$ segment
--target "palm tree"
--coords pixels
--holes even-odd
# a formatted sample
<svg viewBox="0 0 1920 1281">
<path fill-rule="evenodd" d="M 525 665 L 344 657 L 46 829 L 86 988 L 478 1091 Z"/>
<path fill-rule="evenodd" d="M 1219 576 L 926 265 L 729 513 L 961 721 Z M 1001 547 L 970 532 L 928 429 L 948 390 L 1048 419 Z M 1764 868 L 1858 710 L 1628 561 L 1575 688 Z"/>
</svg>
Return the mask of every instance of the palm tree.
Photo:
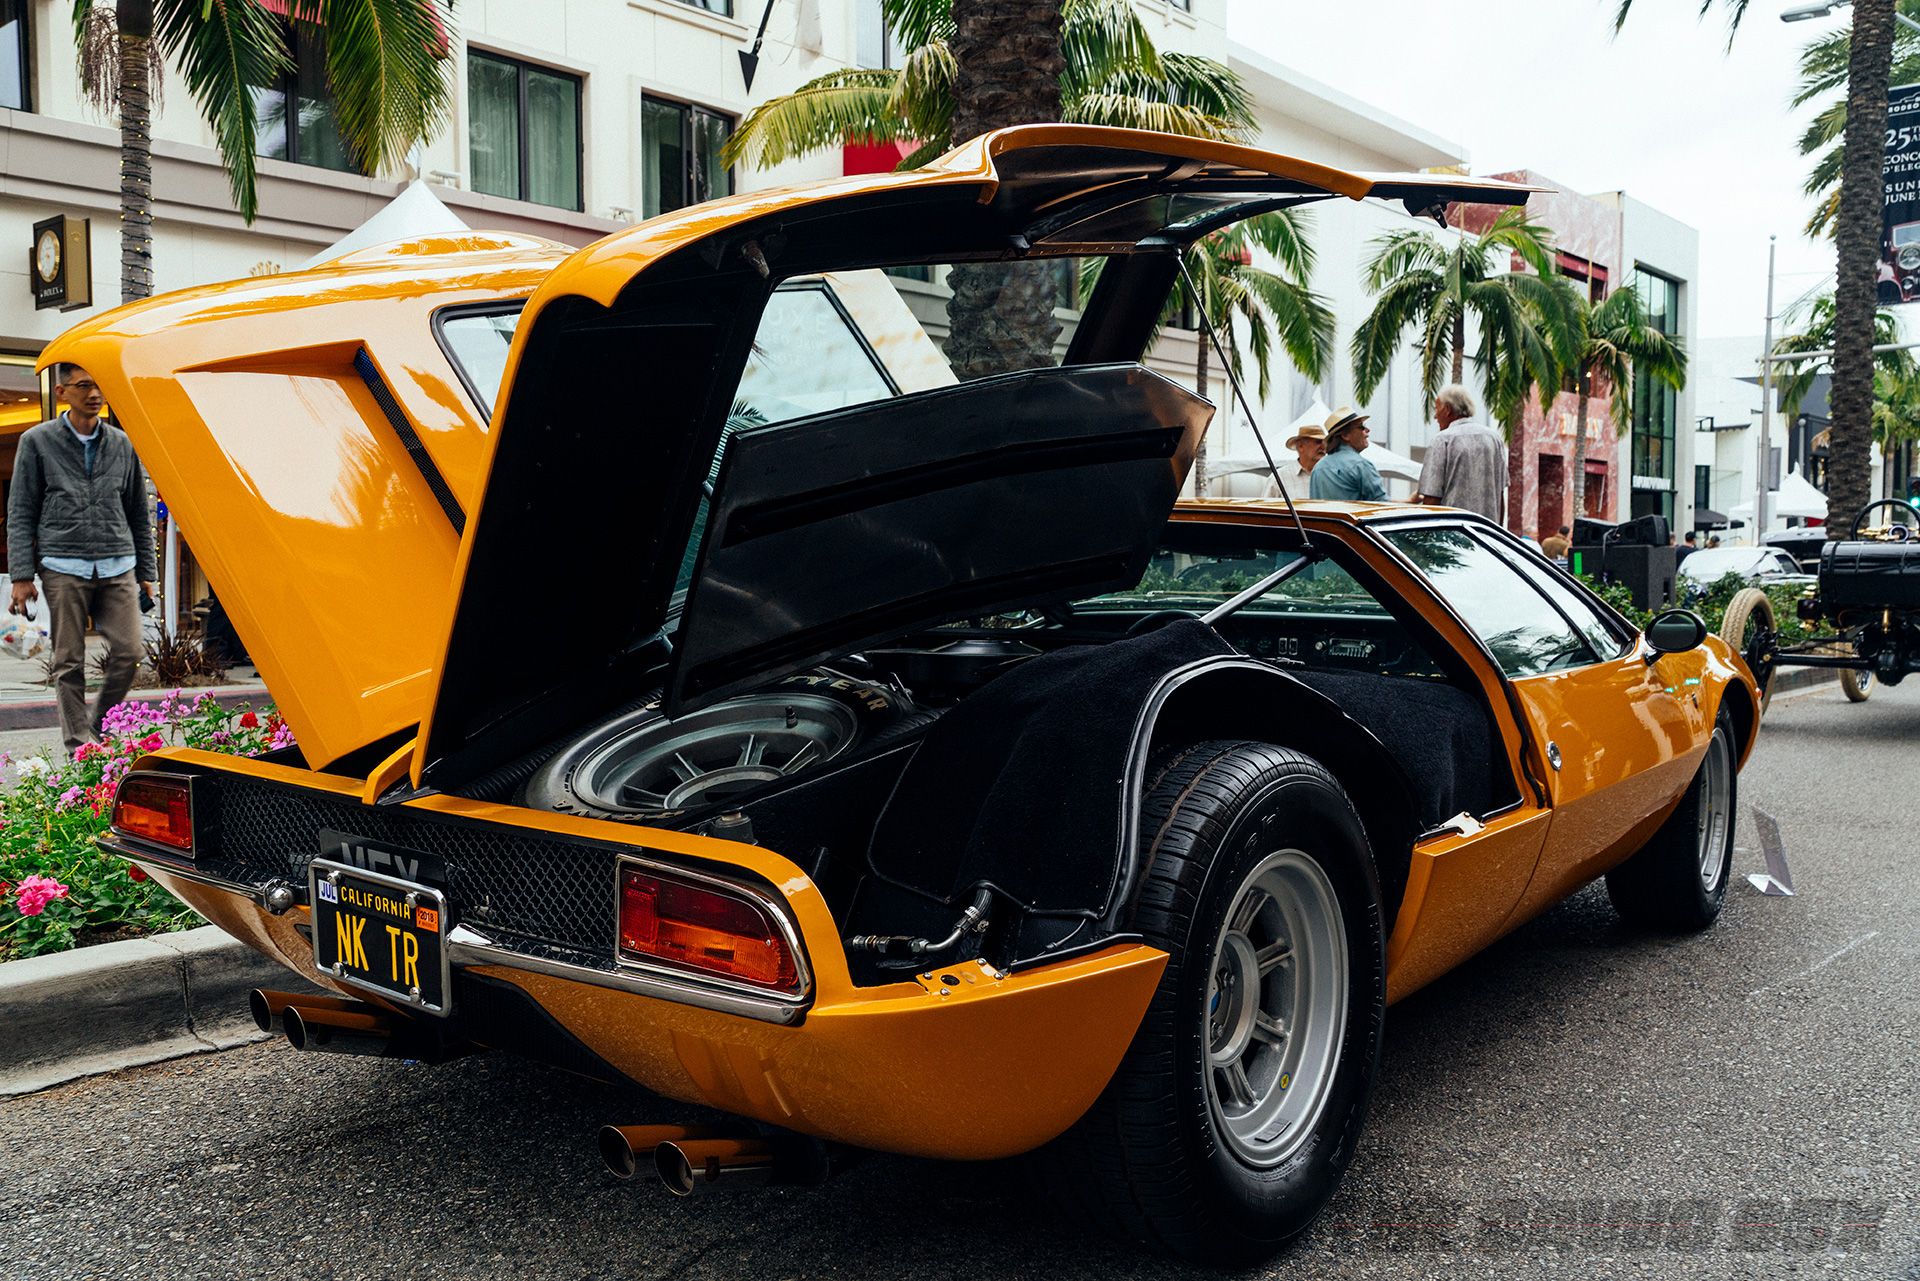
<svg viewBox="0 0 1920 1281">
<path fill-rule="evenodd" d="M 1259 398 L 1264 402 L 1271 385 L 1271 357 L 1276 336 L 1295 368 L 1316 384 L 1323 376 L 1331 356 L 1336 320 L 1325 299 L 1309 289 L 1315 254 L 1307 236 L 1311 221 L 1303 211 L 1284 210 L 1255 217 L 1208 236 L 1185 251 L 1186 266 L 1200 297 L 1184 300 L 1197 308 L 1221 343 L 1236 378 L 1242 374 L 1240 337 L 1233 322 L 1237 317 L 1246 327 L 1246 345 L 1256 367 Z M 1201 397 L 1209 396 L 1209 345 L 1204 330 L 1197 337 L 1196 388 Z M 1208 491 L 1204 436 L 1194 464 L 1195 493 L 1204 497 Z M 1254 265 L 1253 249 L 1263 250 L 1279 269 L 1276 273 Z"/>
<path fill-rule="evenodd" d="M 1893 465 L 1899 444 L 1920 440 L 1920 373 L 1910 366 L 1902 370 L 1877 369 L 1875 376 L 1874 436 L 1883 456 L 1883 481 L 1894 479 Z M 1893 497 L 1906 498 L 1905 493 L 1896 488 L 1890 492 Z"/>
<path fill-rule="evenodd" d="M 1450 246 L 1426 230 L 1408 229 L 1376 239 L 1365 272 L 1365 287 L 1378 298 L 1371 313 L 1356 329 L 1351 344 L 1356 399 L 1365 402 L 1375 393 L 1408 331 L 1417 329 L 1425 410 L 1429 415 L 1446 374 L 1456 383 L 1463 379 L 1469 316 L 1475 320 L 1481 343 L 1471 357 L 1486 386 L 1489 410 L 1510 436 L 1534 387 L 1555 387 L 1579 359 L 1580 292 L 1553 265 L 1551 232 L 1518 209 L 1508 209 L 1477 236 L 1462 235 Z M 1532 272 L 1503 270 L 1516 254 Z"/>
<path fill-rule="evenodd" d="M 1828 490 L 1830 509 L 1838 513 L 1856 511 L 1869 500 L 1874 358 L 1872 350 L 1882 223 L 1882 164 L 1895 34 L 1895 0 L 1853 0 L 1847 55 L 1844 153 L 1839 163 L 1840 189 L 1834 222 L 1837 245 L 1837 276 L 1830 408 L 1832 419 Z M 1721 0 L 1734 29 L 1748 9 L 1748 0 Z M 1634 0 L 1619 0 L 1615 30 L 1624 24 Z M 1846 522 L 1837 520 L 1827 527 L 1837 532 Z M 1712 0 L 1703 0 L 1703 15 Z"/>
<path fill-rule="evenodd" d="M 1630 286 L 1615 291 L 1599 304 L 1583 310 L 1581 350 L 1576 375 L 1578 401 L 1573 452 L 1572 511 L 1577 515 L 1584 511 L 1589 400 L 1597 377 L 1606 379 L 1612 386 L 1611 417 L 1617 434 L 1626 432 L 1631 422 L 1630 388 L 1637 373 L 1677 391 L 1685 389 L 1687 358 L 1682 341 L 1651 326 L 1637 291 Z"/>
<path fill-rule="evenodd" d="M 964 64 L 985 56 L 978 13 L 1006 9 L 1025 16 L 1034 6 L 997 0 L 881 0 L 889 30 L 909 52 L 901 69 L 848 69 L 828 73 L 753 110 L 722 150 L 726 164 L 745 159 L 764 167 L 824 149 L 839 148 L 850 138 L 920 144 L 899 166 L 914 169 L 983 131 L 982 118 L 962 106 L 958 85 Z M 1250 96 L 1232 70 L 1209 59 L 1158 51 L 1139 16 L 1128 0 L 1060 0 L 1056 79 L 1051 114 L 1030 118 L 1136 128 L 1222 139 L 1238 139 L 1254 127 Z M 1016 21 L 1020 41 L 1032 38 L 1032 23 Z M 1022 71 L 1025 44 L 1007 46 Z M 957 38 L 962 17 L 967 18 L 967 36 Z"/>
<path fill-rule="evenodd" d="M 1798 332 L 1784 336 L 1775 342 L 1774 349 L 1777 354 L 1833 350 L 1835 345 L 1836 303 L 1832 293 L 1815 298 L 1807 309 L 1807 322 Z M 1790 417 L 1797 415 L 1800 405 L 1827 361 L 1816 358 L 1802 361 L 1781 362 L 1775 367 L 1774 384 L 1784 414 Z M 1874 319 L 1873 345 L 1891 345 L 1898 342 L 1898 322 L 1890 310 L 1878 309 Z M 1874 354 L 1875 372 L 1900 375 L 1912 367 L 1910 353 L 1897 351 Z"/>
<path fill-rule="evenodd" d="M 253 88 L 271 83 L 292 66 L 282 22 L 259 0 L 75 0 L 73 9 L 83 95 L 97 108 L 117 115 L 121 131 L 122 303 L 152 294 L 151 110 L 167 59 L 181 68 L 189 92 L 212 128 L 228 174 L 235 207 L 250 224 L 257 213 Z M 326 33 L 328 79 L 341 136 L 369 173 L 396 164 L 413 144 L 435 133 L 450 115 L 454 71 L 441 0 L 293 0 L 298 19 L 317 23 Z"/>
<path fill-rule="evenodd" d="M 1806 194 L 1817 202 L 1804 230 L 1811 237 L 1829 237 L 1834 234 L 1844 156 L 1843 136 L 1847 119 L 1845 90 L 1850 49 L 1850 31 L 1840 27 L 1803 47 L 1800 59 L 1800 82 L 1791 103 L 1796 109 L 1836 91 L 1842 91 L 1823 106 L 1797 144 L 1802 155 L 1817 157 L 1803 187 Z M 1920 35 L 1897 25 L 1890 87 L 1920 83 Z M 1896 0 L 1899 13 L 1920 20 L 1920 0 Z"/>
</svg>

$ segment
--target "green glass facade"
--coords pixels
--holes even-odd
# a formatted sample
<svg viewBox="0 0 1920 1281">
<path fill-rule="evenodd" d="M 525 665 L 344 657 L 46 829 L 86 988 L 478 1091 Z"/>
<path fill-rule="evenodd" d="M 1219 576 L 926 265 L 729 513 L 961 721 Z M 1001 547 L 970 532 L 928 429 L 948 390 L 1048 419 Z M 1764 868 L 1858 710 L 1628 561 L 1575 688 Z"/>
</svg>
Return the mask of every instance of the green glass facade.
<svg viewBox="0 0 1920 1281">
<path fill-rule="evenodd" d="M 1672 522 L 1675 512 L 1676 423 L 1678 412 L 1678 395 L 1673 389 L 1654 383 L 1645 373 L 1634 373 L 1630 458 L 1631 516 L 1658 514 Z M 1677 282 L 1640 268 L 1635 268 L 1634 283 L 1651 326 L 1668 335 L 1680 335 L 1679 287 Z M 1643 488 L 1647 477 L 1665 481 L 1665 488 Z"/>
</svg>

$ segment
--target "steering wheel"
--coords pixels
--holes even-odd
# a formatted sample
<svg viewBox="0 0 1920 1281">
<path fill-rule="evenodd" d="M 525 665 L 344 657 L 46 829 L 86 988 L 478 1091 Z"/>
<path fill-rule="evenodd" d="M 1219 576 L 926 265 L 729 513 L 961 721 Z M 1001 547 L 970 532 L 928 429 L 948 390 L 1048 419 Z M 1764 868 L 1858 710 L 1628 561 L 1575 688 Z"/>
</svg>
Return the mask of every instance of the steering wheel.
<svg viewBox="0 0 1920 1281">
<path fill-rule="evenodd" d="M 1916 530 L 1920 528 L 1920 510 L 1905 500 L 1888 499 L 1874 501 L 1863 507 L 1855 518 L 1850 531 L 1850 539 L 1861 540 L 1864 535 L 1879 541 L 1906 542 L 1916 537 Z M 1870 532 L 1863 531 L 1863 525 L 1870 514 L 1883 507 L 1899 509 L 1911 517 L 1908 523 L 1890 523 L 1886 525 L 1869 527 Z"/>
<path fill-rule="evenodd" d="M 1153 612 L 1137 620 L 1127 629 L 1125 636 L 1130 637 L 1137 636 L 1182 619 L 1196 619 L 1201 616 L 1193 610 L 1171 609 Z"/>
</svg>

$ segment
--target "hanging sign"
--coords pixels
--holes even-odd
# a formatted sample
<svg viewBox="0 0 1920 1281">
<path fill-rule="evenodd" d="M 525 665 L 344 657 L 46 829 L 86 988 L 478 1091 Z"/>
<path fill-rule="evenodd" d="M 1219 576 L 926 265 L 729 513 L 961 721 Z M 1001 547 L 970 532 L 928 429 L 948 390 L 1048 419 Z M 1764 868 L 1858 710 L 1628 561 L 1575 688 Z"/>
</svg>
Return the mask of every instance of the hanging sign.
<svg viewBox="0 0 1920 1281">
<path fill-rule="evenodd" d="M 33 292 L 36 310 L 57 307 L 63 312 L 91 306 L 90 220 L 56 216 L 34 224 L 32 244 L 29 251 L 29 281 Z"/>
<path fill-rule="evenodd" d="M 1882 253 L 1878 271 L 1877 298 L 1882 307 L 1920 300 L 1920 84 L 1890 88 L 1883 166 L 1883 216 Z"/>
</svg>

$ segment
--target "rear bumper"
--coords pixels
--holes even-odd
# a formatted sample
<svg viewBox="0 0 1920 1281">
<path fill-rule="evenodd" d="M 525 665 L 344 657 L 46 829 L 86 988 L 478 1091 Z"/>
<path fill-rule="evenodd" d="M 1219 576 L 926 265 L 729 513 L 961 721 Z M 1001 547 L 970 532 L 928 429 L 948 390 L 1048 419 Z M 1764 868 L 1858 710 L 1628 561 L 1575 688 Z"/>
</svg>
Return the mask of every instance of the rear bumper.
<svg viewBox="0 0 1920 1281">
<path fill-rule="evenodd" d="M 993 1159 L 1032 1149 L 1065 1130 L 1098 1098 L 1130 1043 L 1168 959 L 1156 948 L 1130 944 L 1008 976 L 974 965 L 956 966 L 883 987 L 853 988 L 836 932 L 819 929 L 818 894 L 803 877 L 779 884 L 783 895 L 814 900 L 794 912 L 816 975 L 811 1004 L 798 1008 L 542 955 L 490 935 L 482 923 L 454 922 L 447 938 L 457 986 L 462 975 L 518 988 L 548 1023 L 614 1072 L 661 1094 L 857 1146 L 944 1159 Z M 242 884 L 135 842 L 109 836 L 102 849 L 135 863 L 217 925 L 311 981 L 363 1000 L 314 966 L 304 905 L 273 913 L 266 906 L 270 883 Z M 539 1029 L 488 1027 L 486 1011 L 456 1006 L 452 1017 L 461 1035 L 483 1044 L 519 1048 L 580 1071 L 578 1058 L 541 1053 Z"/>
</svg>

